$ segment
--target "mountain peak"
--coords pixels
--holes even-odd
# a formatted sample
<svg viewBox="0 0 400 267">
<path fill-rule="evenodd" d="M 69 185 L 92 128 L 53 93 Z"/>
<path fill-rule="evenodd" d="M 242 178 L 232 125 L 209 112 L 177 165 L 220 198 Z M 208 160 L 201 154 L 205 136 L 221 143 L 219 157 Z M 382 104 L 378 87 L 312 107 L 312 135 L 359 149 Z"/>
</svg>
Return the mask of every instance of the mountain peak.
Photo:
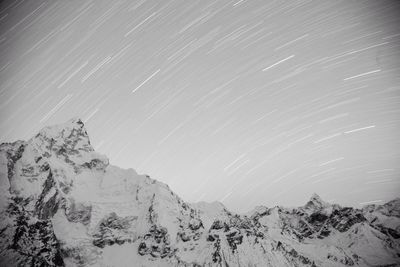
<svg viewBox="0 0 400 267">
<path fill-rule="evenodd" d="M 323 201 L 321 197 L 318 194 L 314 193 L 313 193 L 309 201 L 306 203 L 305 208 L 314 209 L 321 209 L 329 205 L 327 202 Z"/>
<path fill-rule="evenodd" d="M 377 207 L 377 209 L 382 211 L 385 215 L 392 216 L 400 217 L 400 198 L 396 198 L 384 204 Z"/>
<path fill-rule="evenodd" d="M 57 137 L 61 135 L 66 131 L 70 132 L 73 130 L 81 131 L 85 133 L 87 136 L 86 130 L 84 126 L 84 124 L 80 118 L 76 117 L 71 119 L 64 123 L 45 127 L 40 130 L 39 134 L 41 134 L 50 137 Z"/>
<path fill-rule="evenodd" d="M 322 198 L 316 193 L 313 193 L 310 198 L 310 201 L 321 203 L 323 202 Z"/>
<path fill-rule="evenodd" d="M 79 118 L 73 118 L 64 123 L 45 127 L 39 131 L 40 132 L 28 141 L 30 147 L 42 157 L 49 158 L 56 158 L 61 159 L 70 165 L 74 166 L 74 167 L 77 172 L 80 168 L 79 166 L 94 168 L 104 171 L 104 169 L 108 166 L 109 162 L 107 157 L 96 152 L 94 150 L 90 142 L 88 134 L 81 119 Z"/>
<path fill-rule="evenodd" d="M 90 143 L 89 137 L 83 123 L 81 119 L 76 117 L 71 119 L 64 123 L 45 127 L 41 129 L 37 135 L 30 140 L 32 144 L 36 144 L 37 147 L 45 147 L 50 149 L 54 147 L 62 146 L 66 148 L 77 150 L 85 151 L 89 152 L 94 151 Z"/>
<path fill-rule="evenodd" d="M 82 120 L 78 117 L 74 117 L 72 118 L 68 121 L 66 123 L 79 126 L 80 127 L 84 127 L 84 124 Z"/>
</svg>

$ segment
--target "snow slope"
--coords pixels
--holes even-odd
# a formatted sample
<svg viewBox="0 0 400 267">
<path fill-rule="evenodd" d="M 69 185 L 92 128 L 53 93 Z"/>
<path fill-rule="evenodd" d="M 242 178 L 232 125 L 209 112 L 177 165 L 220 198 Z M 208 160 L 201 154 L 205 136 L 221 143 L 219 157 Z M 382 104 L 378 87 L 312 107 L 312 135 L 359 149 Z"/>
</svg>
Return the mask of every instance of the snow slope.
<svg viewBox="0 0 400 267">
<path fill-rule="evenodd" d="M 290 209 L 282 207 L 258 207 L 246 215 L 235 214 L 229 211 L 219 202 L 187 204 L 166 185 L 144 175 L 139 175 L 132 169 L 126 170 L 110 165 L 106 157 L 94 151 L 82 122 L 78 119 L 73 119 L 63 124 L 45 128 L 30 140 L 0 144 L 0 266 L 7 266 L 400 266 L 400 198 L 383 205 L 370 205 L 358 210 L 324 202 L 316 193 L 304 206 Z"/>
</svg>

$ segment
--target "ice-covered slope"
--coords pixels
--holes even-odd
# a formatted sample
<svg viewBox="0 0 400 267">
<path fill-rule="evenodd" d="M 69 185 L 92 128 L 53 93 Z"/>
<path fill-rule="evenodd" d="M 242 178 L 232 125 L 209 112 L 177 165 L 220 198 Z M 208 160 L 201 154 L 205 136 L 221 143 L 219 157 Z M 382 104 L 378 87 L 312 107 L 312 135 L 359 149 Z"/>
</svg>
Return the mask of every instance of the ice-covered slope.
<svg viewBox="0 0 400 267">
<path fill-rule="evenodd" d="M 0 266 L 7 266 L 400 266 L 400 200 L 396 199 L 384 205 L 370 205 L 361 210 L 327 203 L 314 194 L 304 206 L 292 209 L 280 207 L 267 208 L 262 206 L 245 215 L 233 214 L 219 202 L 189 204 L 181 199 L 165 185 L 145 175 L 138 175 L 133 169 L 125 170 L 109 165 L 107 157 L 94 152 L 83 124 L 78 118 L 64 124 L 45 128 L 30 140 L 0 145 Z"/>
</svg>

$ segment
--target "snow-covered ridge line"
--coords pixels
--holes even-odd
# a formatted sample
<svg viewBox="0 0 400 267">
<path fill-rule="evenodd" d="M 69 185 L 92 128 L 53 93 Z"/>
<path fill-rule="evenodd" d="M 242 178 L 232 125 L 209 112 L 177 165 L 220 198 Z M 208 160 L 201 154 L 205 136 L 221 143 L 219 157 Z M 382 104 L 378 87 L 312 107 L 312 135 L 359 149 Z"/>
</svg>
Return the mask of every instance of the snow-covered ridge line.
<svg viewBox="0 0 400 267">
<path fill-rule="evenodd" d="M 139 175 L 132 169 L 126 170 L 110 165 L 107 157 L 98 153 L 93 149 L 83 123 L 80 119 L 76 118 L 65 123 L 45 128 L 29 140 L 0 144 L 0 266 L 7 266 L 323 266 L 400 266 L 400 198 L 381 205 L 367 205 L 362 210 L 325 202 L 315 193 L 304 206 L 293 208 L 259 206 L 245 215 L 235 214 L 218 202 L 188 204 L 173 192 L 168 186 L 145 175 Z"/>
</svg>

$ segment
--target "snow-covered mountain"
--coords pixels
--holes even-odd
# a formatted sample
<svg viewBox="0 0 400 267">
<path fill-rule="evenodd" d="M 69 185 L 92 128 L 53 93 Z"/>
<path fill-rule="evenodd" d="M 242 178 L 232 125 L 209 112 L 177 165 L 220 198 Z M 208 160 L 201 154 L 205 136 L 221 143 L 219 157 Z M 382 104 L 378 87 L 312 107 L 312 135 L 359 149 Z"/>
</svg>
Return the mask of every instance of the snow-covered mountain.
<svg viewBox="0 0 400 267">
<path fill-rule="evenodd" d="M 106 157 L 94 151 L 82 121 L 77 118 L 64 124 L 45 128 L 30 140 L 1 144 L 0 152 L 0 266 L 7 266 L 400 266 L 400 198 L 382 205 L 371 205 L 358 209 L 326 203 L 316 194 L 303 206 L 297 208 L 271 207 L 257 207 L 246 215 L 241 215 L 228 211 L 221 202 L 188 204 L 170 190 L 168 186 L 145 175 L 139 175 L 132 169 L 126 170 L 110 165 Z"/>
</svg>

